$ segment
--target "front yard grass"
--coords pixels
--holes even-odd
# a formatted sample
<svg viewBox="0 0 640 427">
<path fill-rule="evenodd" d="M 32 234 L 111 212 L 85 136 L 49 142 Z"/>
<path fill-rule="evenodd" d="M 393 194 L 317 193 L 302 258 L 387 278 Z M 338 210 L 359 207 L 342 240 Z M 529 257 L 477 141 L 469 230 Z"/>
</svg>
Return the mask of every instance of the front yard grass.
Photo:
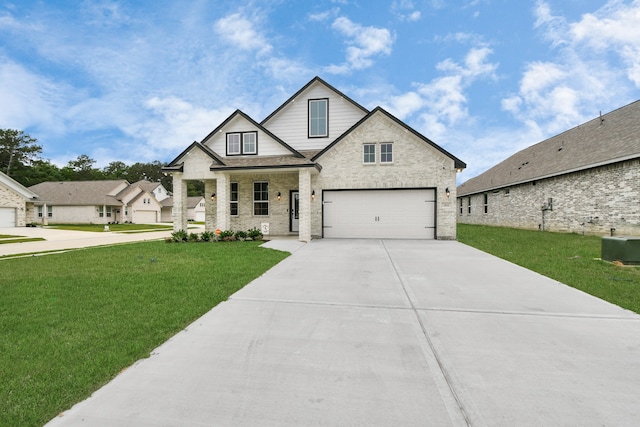
<svg viewBox="0 0 640 427">
<path fill-rule="evenodd" d="M 509 261 L 632 311 L 640 314 L 640 268 L 620 266 L 599 260 L 601 253 L 601 237 L 575 234 L 556 233 L 477 225 L 457 224 L 457 239 L 461 242 Z"/>
<path fill-rule="evenodd" d="M 105 225 L 109 226 L 109 231 L 119 232 L 152 231 L 171 230 L 173 225 L 155 224 L 140 224 L 122 223 L 120 224 L 51 224 L 46 227 L 51 228 L 78 231 L 105 232 Z"/>
<path fill-rule="evenodd" d="M 89 395 L 137 360 L 147 357 L 152 350 L 239 289 L 285 258 L 288 254 L 258 247 L 263 242 L 168 244 L 161 242 L 140 243 L 88 249 L 52 255 L 0 260 L 0 426 L 40 426 Z"/>
</svg>

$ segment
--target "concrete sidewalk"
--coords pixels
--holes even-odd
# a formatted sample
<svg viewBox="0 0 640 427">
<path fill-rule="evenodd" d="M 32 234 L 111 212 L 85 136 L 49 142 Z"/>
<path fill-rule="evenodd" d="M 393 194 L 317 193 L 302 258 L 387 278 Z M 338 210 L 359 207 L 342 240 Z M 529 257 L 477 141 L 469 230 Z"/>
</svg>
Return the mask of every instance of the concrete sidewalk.
<svg viewBox="0 0 640 427">
<path fill-rule="evenodd" d="M 543 425 L 618 426 L 640 426 L 640 316 L 457 242 L 429 241 L 323 240 L 296 247 L 294 254 L 231 297 L 121 374 L 89 398 L 52 420 L 47 426 L 299 426 L 303 425 L 396 426 L 539 426 Z"/>
<path fill-rule="evenodd" d="M 0 244 L 0 256 L 53 251 L 60 251 L 81 248 L 116 244 L 132 242 L 163 239 L 171 235 L 171 230 L 133 233 L 111 232 L 90 232 L 38 227 L 19 227 L 15 228 L 0 228 L 0 234 L 4 234 L 28 237 L 38 237 L 46 239 L 39 241 L 16 243 L 6 243 Z"/>
</svg>

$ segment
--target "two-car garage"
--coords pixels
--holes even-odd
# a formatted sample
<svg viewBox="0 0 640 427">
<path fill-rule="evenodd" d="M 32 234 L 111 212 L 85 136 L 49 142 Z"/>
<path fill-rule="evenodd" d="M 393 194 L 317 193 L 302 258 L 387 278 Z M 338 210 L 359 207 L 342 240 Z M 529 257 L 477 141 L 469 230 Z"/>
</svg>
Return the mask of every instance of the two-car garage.
<svg viewBox="0 0 640 427">
<path fill-rule="evenodd" d="M 0 228 L 16 227 L 16 208 L 10 207 L 0 207 Z"/>
<path fill-rule="evenodd" d="M 329 238 L 434 239 L 436 226 L 436 194 L 433 188 L 423 189 L 329 190 L 323 190 L 323 237 Z"/>
</svg>

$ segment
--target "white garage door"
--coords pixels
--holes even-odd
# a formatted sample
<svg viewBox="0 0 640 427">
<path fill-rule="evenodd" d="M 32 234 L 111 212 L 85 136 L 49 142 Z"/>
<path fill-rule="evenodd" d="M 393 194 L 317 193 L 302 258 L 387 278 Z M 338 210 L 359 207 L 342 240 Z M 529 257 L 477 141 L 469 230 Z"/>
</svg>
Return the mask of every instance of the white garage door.
<svg viewBox="0 0 640 427">
<path fill-rule="evenodd" d="M 152 224 L 157 222 L 157 215 L 156 211 L 152 211 L 136 210 L 135 215 L 132 222 L 139 224 Z"/>
<path fill-rule="evenodd" d="M 323 230 L 325 238 L 370 238 L 435 239 L 435 189 L 399 189 L 397 190 L 359 190 L 337 191 L 331 190 L 323 192 Z"/>
<path fill-rule="evenodd" d="M 15 212 L 15 208 L 0 207 L 0 227 L 4 228 L 11 227 L 15 227 L 15 223 L 16 217 Z"/>
</svg>

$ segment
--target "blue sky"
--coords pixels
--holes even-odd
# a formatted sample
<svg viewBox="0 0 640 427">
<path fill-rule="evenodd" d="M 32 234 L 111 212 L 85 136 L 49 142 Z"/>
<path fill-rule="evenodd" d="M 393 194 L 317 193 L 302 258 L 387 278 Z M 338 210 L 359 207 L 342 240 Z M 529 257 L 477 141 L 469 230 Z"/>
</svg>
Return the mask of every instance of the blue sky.
<svg viewBox="0 0 640 427">
<path fill-rule="evenodd" d="M 640 0 L 521 0 L 429 0 L 199 1 L 164 0 L 134 1 L 0 1 L 0 127 L 24 130 L 43 145 L 43 157 L 61 166 L 83 153 L 91 156 L 100 168 L 117 159 L 128 163 L 171 160 L 194 140 L 200 140 L 237 108 L 260 121 L 315 76 L 319 76 L 367 108 L 381 106 L 468 164 L 468 168 L 458 177 L 462 183 L 519 150 L 640 98 Z"/>
</svg>

